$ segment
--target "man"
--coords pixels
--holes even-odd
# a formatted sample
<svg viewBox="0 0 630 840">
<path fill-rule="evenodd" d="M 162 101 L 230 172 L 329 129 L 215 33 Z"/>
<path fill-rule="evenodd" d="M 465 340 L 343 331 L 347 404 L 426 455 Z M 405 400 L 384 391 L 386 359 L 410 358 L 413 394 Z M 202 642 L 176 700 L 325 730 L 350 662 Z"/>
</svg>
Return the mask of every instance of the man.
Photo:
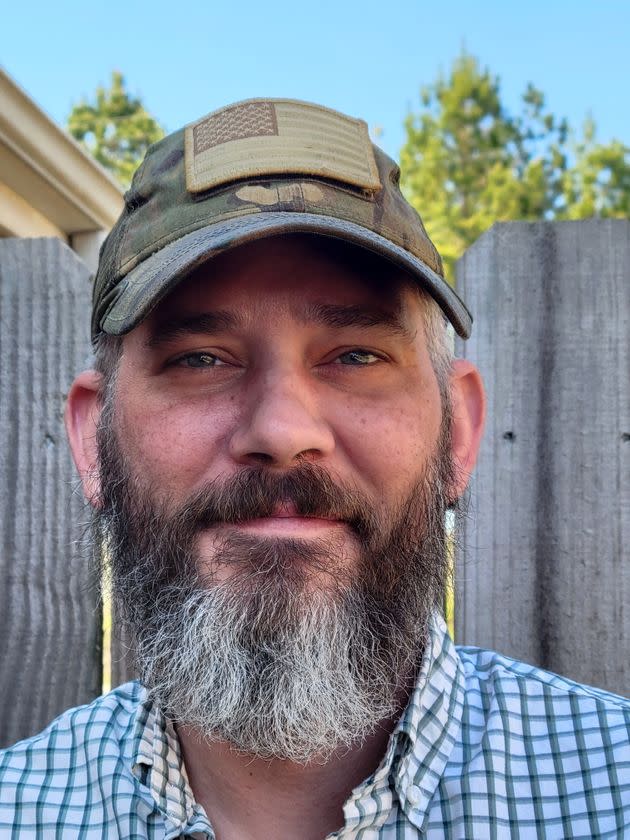
<svg viewBox="0 0 630 840">
<path fill-rule="evenodd" d="M 72 452 L 94 514 L 95 544 L 108 559 L 116 601 L 132 635 L 141 679 L 60 717 L 46 731 L 0 754 L 0 825 L 7 836 L 32 837 L 384 838 L 621 837 L 630 823 L 630 702 L 486 651 L 454 648 L 440 616 L 447 576 L 446 511 L 456 508 L 475 460 L 483 425 L 484 401 L 480 375 L 470 363 L 452 358 L 446 319 L 463 338 L 471 329 L 471 315 L 442 278 L 441 262 L 419 218 L 400 195 L 397 166 L 369 142 L 365 124 L 320 107 L 287 100 L 251 100 L 216 112 L 153 146 L 126 196 L 126 208 L 103 248 L 94 288 L 93 325 L 96 367 L 77 376 L 69 395 L 66 418 Z"/>
</svg>

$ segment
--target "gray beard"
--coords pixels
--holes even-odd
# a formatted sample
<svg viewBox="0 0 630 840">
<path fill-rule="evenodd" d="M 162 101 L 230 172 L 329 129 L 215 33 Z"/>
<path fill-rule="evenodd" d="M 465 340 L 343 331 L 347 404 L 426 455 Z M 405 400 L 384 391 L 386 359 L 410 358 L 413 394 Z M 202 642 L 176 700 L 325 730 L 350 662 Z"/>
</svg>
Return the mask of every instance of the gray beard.
<svg viewBox="0 0 630 840">
<path fill-rule="evenodd" d="M 333 752 L 359 743 L 399 710 L 401 696 L 406 696 L 422 658 L 432 612 L 442 607 L 448 572 L 445 521 L 451 475 L 448 411 L 435 457 L 409 495 L 395 510 L 374 511 L 375 503 L 355 489 L 339 487 L 322 468 L 302 462 L 285 477 L 271 476 L 263 469 L 244 469 L 234 480 L 209 485 L 175 508 L 130 475 L 116 437 L 111 407 L 106 404 L 98 434 L 103 505 L 93 514 L 98 557 L 107 556 L 115 604 L 132 638 L 139 674 L 151 697 L 174 723 L 193 727 L 206 741 L 226 740 L 237 750 L 262 758 L 278 758 L 301 763 L 326 760 Z M 350 526 L 360 545 L 359 561 L 349 568 L 334 542 L 263 538 L 235 533 L 224 540 L 216 555 L 216 566 L 230 566 L 229 580 L 213 583 L 211 572 L 200 577 L 196 546 L 197 535 L 214 522 L 231 523 L 269 514 L 278 501 L 292 501 L 302 515 L 339 515 Z"/>
</svg>

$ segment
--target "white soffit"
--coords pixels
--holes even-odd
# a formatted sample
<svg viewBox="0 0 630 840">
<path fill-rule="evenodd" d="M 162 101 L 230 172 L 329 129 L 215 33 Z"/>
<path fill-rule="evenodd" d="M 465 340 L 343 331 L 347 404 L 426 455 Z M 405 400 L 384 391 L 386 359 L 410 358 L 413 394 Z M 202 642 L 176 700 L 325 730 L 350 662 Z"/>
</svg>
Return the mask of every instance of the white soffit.
<svg viewBox="0 0 630 840">
<path fill-rule="evenodd" d="M 122 210 L 122 189 L 109 174 L 81 148 L 79 144 L 47 116 L 21 88 L 0 67 L 0 181 L 67 236 L 80 232 L 110 229 Z"/>
</svg>

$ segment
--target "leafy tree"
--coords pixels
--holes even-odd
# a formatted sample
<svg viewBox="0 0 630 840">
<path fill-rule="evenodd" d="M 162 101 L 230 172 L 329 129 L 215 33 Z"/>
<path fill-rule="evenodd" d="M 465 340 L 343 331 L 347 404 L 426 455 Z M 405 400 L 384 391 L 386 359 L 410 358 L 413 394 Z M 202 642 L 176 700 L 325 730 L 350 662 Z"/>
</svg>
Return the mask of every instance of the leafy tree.
<svg viewBox="0 0 630 840">
<path fill-rule="evenodd" d="M 101 86 L 97 88 L 94 101 L 90 102 L 83 100 L 74 106 L 68 118 L 67 128 L 74 138 L 80 141 L 96 160 L 113 173 L 123 186 L 128 187 L 133 174 L 149 146 L 164 136 L 164 131 L 154 117 L 147 112 L 139 98 L 132 97 L 126 89 L 123 74 L 113 71 L 111 85 L 108 89 Z"/>
<path fill-rule="evenodd" d="M 585 119 L 581 140 L 574 145 L 575 164 L 565 172 L 562 185 L 562 198 L 557 214 L 557 218 L 576 219 L 594 216 L 609 217 L 630 217 L 630 149 L 616 139 L 605 145 L 596 143 L 596 127 L 592 117 Z"/>
<path fill-rule="evenodd" d="M 454 262 L 494 221 L 577 218 L 593 215 L 627 215 L 630 201 L 630 149 L 615 141 L 607 145 L 596 145 L 594 123 L 587 124 L 582 142 L 569 146 L 570 134 L 568 123 L 547 111 L 544 95 L 531 84 L 524 90 L 518 115 L 510 114 L 502 101 L 499 78 L 481 68 L 476 58 L 464 52 L 454 63 L 448 76 L 439 75 L 434 83 L 421 89 L 421 110 L 408 115 L 405 123 L 406 141 L 401 151 L 403 190 L 422 215 L 428 231 L 444 259 L 447 276 L 452 279 Z"/>
</svg>

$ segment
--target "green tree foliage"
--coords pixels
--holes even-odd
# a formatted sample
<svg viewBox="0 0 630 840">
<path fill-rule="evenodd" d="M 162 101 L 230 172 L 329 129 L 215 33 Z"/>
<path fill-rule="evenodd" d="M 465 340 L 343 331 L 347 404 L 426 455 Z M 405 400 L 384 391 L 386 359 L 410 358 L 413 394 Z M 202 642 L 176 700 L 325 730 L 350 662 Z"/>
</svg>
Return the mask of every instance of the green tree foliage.
<svg viewBox="0 0 630 840">
<path fill-rule="evenodd" d="M 585 120 L 581 140 L 575 144 L 575 164 L 564 172 L 562 187 L 562 201 L 558 215 L 559 218 L 576 219 L 594 216 L 607 217 L 623 217 L 630 218 L 630 148 L 616 140 L 604 145 L 596 143 L 596 126 L 591 116 Z"/>
<path fill-rule="evenodd" d="M 464 53 L 453 64 L 450 74 L 421 89 L 421 109 L 406 118 L 406 141 L 400 153 L 404 193 L 422 215 L 428 231 L 444 259 L 447 277 L 452 278 L 454 262 L 494 221 L 581 218 L 593 215 L 628 215 L 630 204 L 630 149 L 615 140 L 605 146 L 595 143 L 595 127 L 591 119 L 585 123 L 583 139 L 576 143 L 566 121 L 547 111 L 544 95 L 530 83 L 522 96 L 519 114 L 510 114 L 502 101 L 499 78 L 481 68 L 476 58 Z"/>
<path fill-rule="evenodd" d="M 71 135 L 82 143 L 98 162 L 111 171 L 124 188 L 129 185 L 133 174 L 149 146 L 164 136 L 164 131 L 157 121 L 147 112 L 139 98 L 132 97 L 126 89 L 123 74 L 113 71 L 111 85 L 108 89 L 98 86 L 93 102 L 81 101 L 73 107 L 68 119 L 67 128 Z"/>
</svg>

